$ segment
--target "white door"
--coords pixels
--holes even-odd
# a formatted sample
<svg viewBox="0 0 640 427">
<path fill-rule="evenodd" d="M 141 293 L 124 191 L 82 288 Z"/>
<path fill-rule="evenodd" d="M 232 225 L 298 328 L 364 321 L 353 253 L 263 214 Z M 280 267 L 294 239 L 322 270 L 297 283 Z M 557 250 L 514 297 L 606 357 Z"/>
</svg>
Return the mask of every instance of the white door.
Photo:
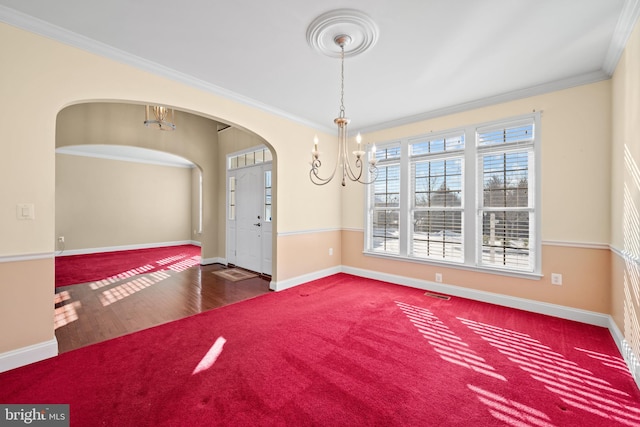
<svg viewBox="0 0 640 427">
<path fill-rule="evenodd" d="M 262 218 L 263 180 L 261 167 L 248 167 L 238 171 L 236 179 L 236 265 L 252 271 L 262 272 L 262 250 Z"/>
</svg>

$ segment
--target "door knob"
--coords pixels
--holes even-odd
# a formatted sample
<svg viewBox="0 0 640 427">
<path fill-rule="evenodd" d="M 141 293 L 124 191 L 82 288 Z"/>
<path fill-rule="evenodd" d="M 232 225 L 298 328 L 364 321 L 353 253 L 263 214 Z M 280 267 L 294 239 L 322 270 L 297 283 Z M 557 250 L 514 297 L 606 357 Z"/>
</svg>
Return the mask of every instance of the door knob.
<svg viewBox="0 0 640 427">
<path fill-rule="evenodd" d="M 255 226 L 261 227 L 261 223 L 254 223 L 256 224 L 252 224 Z"/>
</svg>

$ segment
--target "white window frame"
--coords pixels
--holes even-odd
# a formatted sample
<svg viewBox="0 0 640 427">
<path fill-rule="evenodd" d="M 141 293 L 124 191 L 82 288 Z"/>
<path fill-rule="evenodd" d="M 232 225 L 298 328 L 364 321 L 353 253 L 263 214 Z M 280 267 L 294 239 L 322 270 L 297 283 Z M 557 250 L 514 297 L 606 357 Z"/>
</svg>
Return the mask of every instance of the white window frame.
<svg viewBox="0 0 640 427">
<path fill-rule="evenodd" d="M 456 128 L 441 132 L 409 137 L 378 144 L 379 151 L 400 144 L 400 221 L 399 228 L 400 238 L 398 255 L 373 250 L 372 232 L 373 198 L 373 184 L 367 187 L 365 198 L 365 226 L 364 255 L 371 256 L 398 259 L 427 264 L 533 279 L 541 279 L 541 173 L 540 112 Z M 482 152 L 489 151 L 497 153 L 524 147 L 495 146 L 484 148 L 478 146 L 477 132 L 488 128 L 509 127 L 524 123 L 532 123 L 534 128 L 533 143 L 525 144 L 525 148 L 530 150 L 528 177 L 529 210 L 532 212 L 529 224 L 531 237 L 529 244 L 531 261 L 529 269 L 519 269 L 481 264 L 482 246 L 482 171 L 478 163 Z M 431 139 L 457 134 L 463 133 L 465 140 L 464 154 L 462 160 L 463 167 L 462 198 L 462 236 L 464 257 L 462 261 L 410 256 L 413 201 L 411 175 L 412 160 L 409 151 L 409 145 L 419 139 L 431 140 Z M 452 154 L 445 151 L 439 157 L 446 158 Z M 381 160 L 380 165 L 385 165 Z"/>
</svg>

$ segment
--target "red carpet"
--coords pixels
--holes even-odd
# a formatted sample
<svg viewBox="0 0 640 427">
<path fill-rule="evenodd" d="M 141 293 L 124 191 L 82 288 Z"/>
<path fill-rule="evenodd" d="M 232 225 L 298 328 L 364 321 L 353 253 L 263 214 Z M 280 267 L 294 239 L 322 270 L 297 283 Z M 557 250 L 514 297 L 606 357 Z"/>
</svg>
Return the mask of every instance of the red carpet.
<svg viewBox="0 0 640 427">
<path fill-rule="evenodd" d="M 71 426 L 487 426 L 640 426 L 640 394 L 607 329 L 458 298 L 443 300 L 423 295 L 423 291 L 340 274 L 280 292 L 269 294 L 147 330 L 66 353 L 49 360 L 0 374 L 0 403 L 70 403 Z"/>
<path fill-rule="evenodd" d="M 115 278 L 121 279 L 135 275 L 149 273 L 161 270 L 173 270 L 180 271 L 200 263 L 200 247 L 193 245 L 181 245 L 177 246 L 120 251 L 82 255 L 60 256 L 55 258 L 55 286 L 59 287 L 76 284 Z"/>
</svg>

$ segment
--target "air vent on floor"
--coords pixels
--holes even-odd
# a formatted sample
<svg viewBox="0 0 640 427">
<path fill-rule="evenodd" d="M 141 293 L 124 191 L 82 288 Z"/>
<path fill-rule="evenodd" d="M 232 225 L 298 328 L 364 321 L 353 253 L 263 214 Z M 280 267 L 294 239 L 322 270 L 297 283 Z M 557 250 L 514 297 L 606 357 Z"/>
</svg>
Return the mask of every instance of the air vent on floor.
<svg viewBox="0 0 640 427">
<path fill-rule="evenodd" d="M 427 292 L 423 295 L 428 296 L 434 298 L 445 300 L 450 300 L 451 297 L 446 295 L 437 294 L 429 292 Z"/>
</svg>

